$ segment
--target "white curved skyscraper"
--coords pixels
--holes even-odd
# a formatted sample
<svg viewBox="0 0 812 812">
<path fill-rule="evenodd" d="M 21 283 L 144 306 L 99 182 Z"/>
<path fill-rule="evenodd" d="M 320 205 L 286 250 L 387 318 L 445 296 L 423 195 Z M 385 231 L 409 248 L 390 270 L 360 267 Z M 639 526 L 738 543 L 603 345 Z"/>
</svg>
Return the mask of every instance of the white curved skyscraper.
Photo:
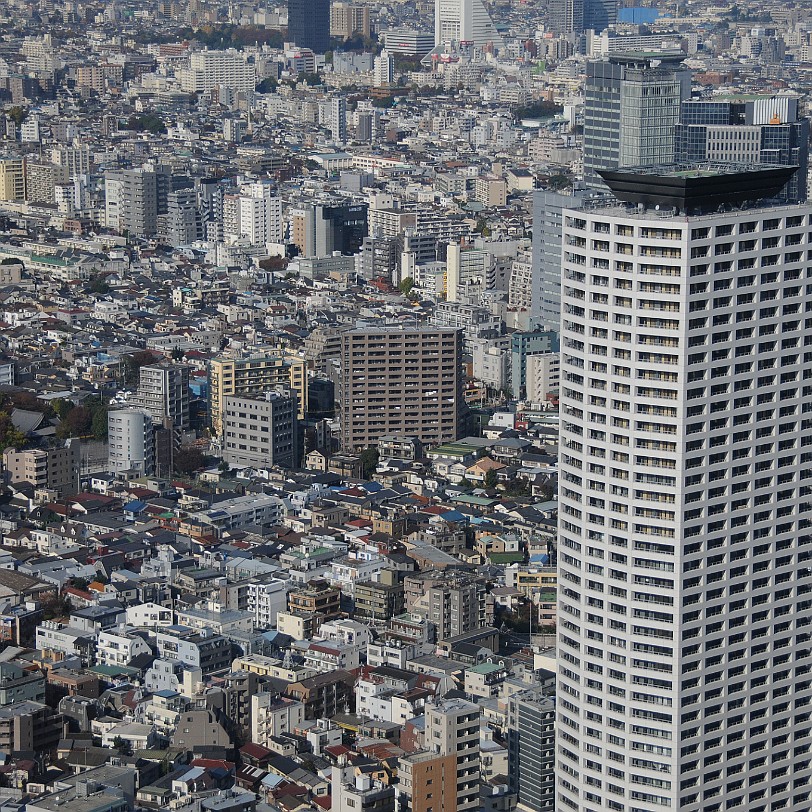
<svg viewBox="0 0 812 812">
<path fill-rule="evenodd" d="M 435 45 L 442 45 L 449 42 L 467 42 L 477 46 L 484 46 L 490 43 L 501 45 L 502 39 L 493 22 L 483 0 L 435 0 Z"/>
</svg>

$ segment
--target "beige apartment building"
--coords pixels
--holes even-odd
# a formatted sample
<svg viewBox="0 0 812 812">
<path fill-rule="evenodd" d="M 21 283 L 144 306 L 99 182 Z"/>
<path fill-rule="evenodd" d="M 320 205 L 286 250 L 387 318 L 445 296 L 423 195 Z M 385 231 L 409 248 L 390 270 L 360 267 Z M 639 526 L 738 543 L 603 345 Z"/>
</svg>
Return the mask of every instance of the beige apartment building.
<svg viewBox="0 0 812 812">
<path fill-rule="evenodd" d="M 223 414 L 226 396 L 233 395 L 261 394 L 274 390 L 279 386 L 288 387 L 296 393 L 298 405 L 298 417 L 303 420 L 307 407 L 307 381 L 305 360 L 295 356 L 285 355 L 257 356 L 237 359 L 225 358 L 212 359 L 209 366 L 210 406 L 210 415 L 212 431 L 219 437 L 223 432 Z"/>
</svg>

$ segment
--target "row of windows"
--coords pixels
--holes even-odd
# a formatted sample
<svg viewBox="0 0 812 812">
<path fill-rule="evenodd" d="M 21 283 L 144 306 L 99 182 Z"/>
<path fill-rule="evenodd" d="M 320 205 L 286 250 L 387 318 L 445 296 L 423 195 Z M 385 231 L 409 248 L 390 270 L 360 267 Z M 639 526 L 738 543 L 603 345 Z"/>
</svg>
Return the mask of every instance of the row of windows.
<svg viewBox="0 0 812 812">
<path fill-rule="evenodd" d="M 778 229 L 803 227 L 806 223 L 805 215 L 791 215 L 786 217 L 774 217 L 761 220 L 744 221 L 733 223 L 722 223 L 714 227 L 708 226 L 700 226 L 692 228 L 690 234 L 690 240 L 700 240 L 728 236 L 735 233 L 742 234 L 756 233 L 760 227 L 762 231 L 774 231 Z M 636 233 L 640 238 L 660 240 L 681 240 L 685 235 L 684 229 L 676 226 L 639 226 L 623 223 L 614 223 L 614 233 L 620 236 L 633 237 Z M 566 216 L 565 221 L 566 227 L 584 231 L 587 230 L 588 222 L 585 218 L 574 216 Z M 591 221 L 592 232 L 608 234 L 613 232 L 612 223 L 604 221 Z"/>
</svg>

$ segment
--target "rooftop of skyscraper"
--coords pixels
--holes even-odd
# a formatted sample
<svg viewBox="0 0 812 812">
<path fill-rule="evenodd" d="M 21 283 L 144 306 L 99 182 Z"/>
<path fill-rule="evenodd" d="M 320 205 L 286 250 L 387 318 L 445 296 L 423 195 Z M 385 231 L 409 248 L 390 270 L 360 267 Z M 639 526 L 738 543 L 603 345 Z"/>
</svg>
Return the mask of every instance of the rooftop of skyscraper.
<svg viewBox="0 0 812 812">
<path fill-rule="evenodd" d="M 749 164 L 703 161 L 599 170 L 599 174 L 619 201 L 654 208 L 673 208 L 682 213 L 698 213 L 715 211 L 724 206 L 762 202 L 777 197 L 781 189 L 799 167 L 774 164 Z"/>
</svg>

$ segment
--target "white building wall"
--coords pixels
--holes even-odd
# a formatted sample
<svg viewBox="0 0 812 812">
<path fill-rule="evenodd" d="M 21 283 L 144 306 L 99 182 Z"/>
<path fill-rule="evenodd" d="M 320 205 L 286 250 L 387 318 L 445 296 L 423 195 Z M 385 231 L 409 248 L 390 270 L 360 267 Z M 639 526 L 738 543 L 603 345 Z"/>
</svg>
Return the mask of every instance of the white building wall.
<svg viewBox="0 0 812 812">
<path fill-rule="evenodd" d="M 619 210 L 564 211 L 563 246 L 557 775 L 557 805 L 574 810 L 809 809 L 812 737 L 809 624 L 810 554 L 808 483 L 812 470 L 809 444 L 812 353 L 804 352 L 812 261 L 807 259 L 811 206 L 801 205 L 687 217 Z"/>
</svg>

